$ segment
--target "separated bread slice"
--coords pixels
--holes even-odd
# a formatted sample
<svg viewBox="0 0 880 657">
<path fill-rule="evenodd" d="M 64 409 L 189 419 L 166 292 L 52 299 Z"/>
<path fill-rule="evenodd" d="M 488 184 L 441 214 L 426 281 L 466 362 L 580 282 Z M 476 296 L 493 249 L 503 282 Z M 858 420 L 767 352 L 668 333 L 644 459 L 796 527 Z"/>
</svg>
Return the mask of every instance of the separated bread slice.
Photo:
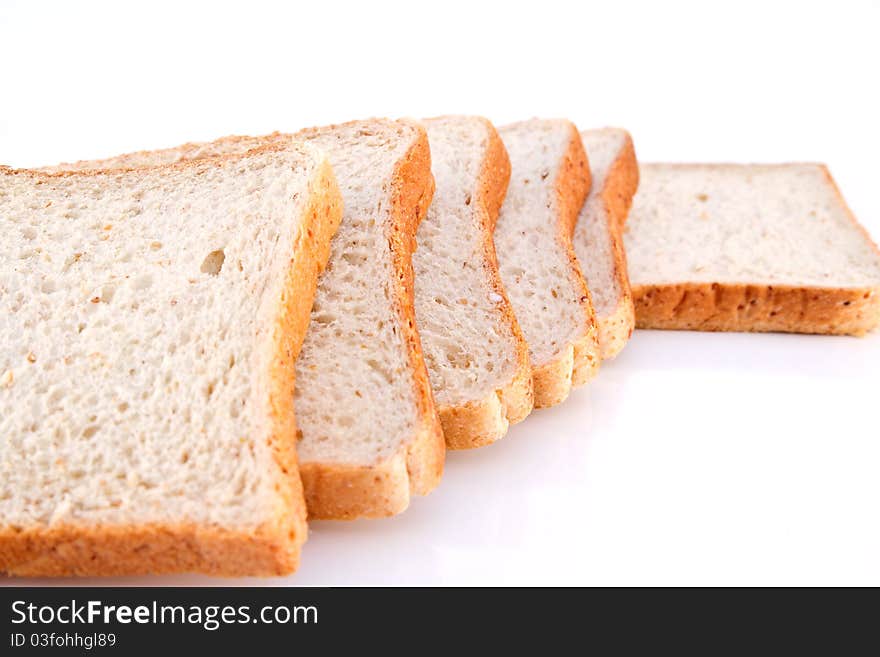
<svg viewBox="0 0 880 657">
<path fill-rule="evenodd" d="M 416 319 L 447 446 L 453 449 L 475 448 L 492 443 L 507 433 L 508 425 L 524 419 L 532 409 L 531 371 L 527 347 L 499 277 L 492 234 L 510 177 L 510 161 L 496 130 L 487 119 L 469 116 L 447 116 L 424 121 L 431 147 L 432 169 L 437 186 L 430 208 L 417 233 L 418 249 L 414 255 Z"/>
<path fill-rule="evenodd" d="M 614 127 L 581 132 L 581 136 L 589 158 L 592 178 L 592 187 L 579 215 L 573 237 L 574 249 L 591 295 L 596 317 L 602 359 L 613 359 L 626 344 L 634 329 L 635 317 L 621 232 L 638 185 L 638 168 L 631 136 L 625 131 Z"/>
<path fill-rule="evenodd" d="M 820 164 L 743 165 L 651 164 L 641 166 L 641 184 L 624 234 L 638 327 L 722 331 L 776 331 L 860 335 L 880 324 L 880 252 L 849 210 L 826 167 Z"/>
<path fill-rule="evenodd" d="M 572 386 L 583 384 L 595 374 L 600 361 L 597 332 L 591 298 L 574 254 L 572 236 L 576 220 L 590 187 L 590 169 L 577 128 L 570 121 L 533 119 L 500 128 L 499 132 L 510 156 L 512 170 L 508 192 L 501 209 L 495 232 L 495 244 L 501 277 L 530 350 L 535 407 L 556 405 L 567 397 Z"/>
<path fill-rule="evenodd" d="M 294 136 L 327 151 L 344 199 L 344 215 L 316 294 L 311 322 L 297 366 L 296 408 L 298 423 L 300 468 L 310 517 L 343 519 L 391 515 L 405 510 L 412 494 L 427 494 L 440 482 L 445 456 L 444 442 L 415 325 L 411 260 L 417 228 L 428 208 L 434 189 L 428 140 L 424 128 L 416 122 L 375 119 L 305 130 Z M 262 137 L 226 137 L 210 143 L 187 144 L 176 148 L 123 155 L 100 163 L 122 166 L 156 161 L 165 162 L 246 150 L 264 143 L 290 143 L 292 136 L 278 133 Z M 79 162 L 69 167 L 95 166 L 94 162 Z"/>
<path fill-rule="evenodd" d="M 138 170 L 49 174 L 0 168 L 0 222 L 5 237 L 0 258 L 0 571 L 20 575 L 99 575 L 193 571 L 223 575 L 276 575 L 294 571 L 306 533 L 306 509 L 297 467 L 293 405 L 294 363 L 305 333 L 318 274 L 327 259 L 330 239 L 341 217 L 341 198 L 327 158 L 309 146 L 267 145 L 250 153 Z"/>
</svg>

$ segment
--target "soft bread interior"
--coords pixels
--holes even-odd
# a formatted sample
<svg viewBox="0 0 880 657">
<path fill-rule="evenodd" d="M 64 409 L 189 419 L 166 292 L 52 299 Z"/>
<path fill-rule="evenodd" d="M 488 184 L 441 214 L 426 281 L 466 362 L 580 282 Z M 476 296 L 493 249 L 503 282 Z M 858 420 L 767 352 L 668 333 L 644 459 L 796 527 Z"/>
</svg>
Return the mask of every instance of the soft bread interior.
<svg viewBox="0 0 880 657">
<path fill-rule="evenodd" d="M 487 210 L 478 200 L 483 191 L 479 188 L 490 139 L 488 123 L 476 117 L 444 117 L 425 121 L 432 154 L 432 170 L 436 183 L 436 191 L 427 215 L 417 231 L 418 248 L 414 256 L 416 314 L 424 353 L 437 403 L 446 406 L 481 400 L 507 385 L 516 374 L 518 365 L 517 343 L 512 326 L 503 313 L 503 299 L 496 290 L 490 277 L 485 250 L 485 234 L 490 228 Z"/>
<path fill-rule="evenodd" d="M 299 451 L 301 462 L 337 463 L 371 465 L 399 453 L 416 435 L 422 420 L 411 371 L 410 346 L 406 342 L 396 307 L 405 300 L 398 298 L 392 284 L 398 274 L 394 266 L 392 241 L 402 239 L 392 226 L 393 181 L 398 166 L 416 140 L 416 129 L 409 123 L 379 120 L 305 131 L 298 135 L 326 151 L 333 164 L 345 204 L 343 221 L 331 247 L 331 256 L 316 295 L 310 327 L 297 366 L 296 410 L 301 436 Z"/>
<path fill-rule="evenodd" d="M 624 131 L 610 128 L 582 132 L 581 136 L 589 158 L 592 176 L 591 191 L 581 211 L 575 230 L 573 242 L 580 266 L 590 291 L 594 309 L 598 318 L 604 318 L 614 313 L 624 293 L 617 272 L 611 231 L 616 228 L 601 196 L 610 168 L 625 146 L 627 137 Z"/>
<path fill-rule="evenodd" d="M 329 155 L 344 200 L 344 217 L 331 244 L 330 258 L 318 285 L 308 331 L 296 367 L 295 404 L 299 437 L 298 448 L 300 463 L 332 463 L 369 466 L 398 453 L 415 435 L 421 419 L 410 370 L 410 346 L 406 344 L 395 307 L 401 302 L 390 284 L 397 275 L 392 260 L 392 178 L 414 140 L 415 129 L 409 123 L 377 119 L 303 131 L 294 137 L 308 141 Z M 289 142 L 292 136 L 278 133 L 264 137 L 230 137 L 203 144 L 189 144 L 167 150 L 128 154 L 100 162 L 100 166 L 131 166 L 229 153 L 239 153 L 268 142 Z M 94 163 L 82 162 L 70 166 L 86 169 Z"/>
<path fill-rule="evenodd" d="M 324 159 L 308 148 L 261 152 L 219 164 L 211 160 L 183 166 L 144 171 L 47 176 L 24 173 L 3 175 L 0 204 L 5 246 L 0 253 L 0 346 L 0 516 L 6 526 L 195 524 L 245 531 L 276 520 L 288 501 L 278 492 L 285 474 L 268 443 L 274 409 L 270 407 L 276 323 L 284 282 L 309 198 L 309 182 Z"/>
<path fill-rule="evenodd" d="M 561 165 L 570 144 L 572 127 L 567 121 L 551 120 L 532 120 L 503 127 L 498 129 L 510 157 L 512 170 L 509 188 L 498 219 L 494 238 L 501 277 L 530 350 L 530 356 L 533 366 L 541 366 L 557 357 L 562 349 L 583 337 L 588 327 L 581 299 L 584 295 L 583 283 L 574 277 L 569 257 L 562 245 L 557 177 L 562 173 Z"/>
<path fill-rule="evenodd" d="M 632 286 L 684 283 L 734 283 L 804 287 L 860 288 L 880 285 L 880 257 L 863 230 L 855 223 L 824 166 L 813 164 L 759 165 L 679 165 L 649 164 L 641 165 L 641 182 L 624 234 Z"/>
</svg>

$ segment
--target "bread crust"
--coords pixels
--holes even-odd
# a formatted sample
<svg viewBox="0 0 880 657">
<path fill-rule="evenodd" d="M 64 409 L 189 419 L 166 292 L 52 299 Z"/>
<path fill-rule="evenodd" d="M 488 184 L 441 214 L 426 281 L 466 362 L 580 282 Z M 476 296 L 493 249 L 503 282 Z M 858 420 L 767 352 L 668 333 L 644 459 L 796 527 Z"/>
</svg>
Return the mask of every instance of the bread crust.
<svg viewBox="0 0 880 657">
<path fill-rule="evenodd" d="M 481 400 L 470 400 L 458 404 L 438 406 L 438 410 L 448 450 L 473 449 L 491 444 L 504 436 L 510 425 L 521 421 L 531 412 L 533 405 L 533 392 L 528 348 L 499 274 L 493 236 L 502 203 L 506 195 L 511 172 L 510 161 L 505 147 L 494 126 L 487 119 L 482 119 L 489 141 L 477 183 L 476 212 L 482 220 L 480 249 L 483 257 L 483 270 L 492 292 L 502 299 L 496 304 L 500 312 L 502 321 L 507 325 L 514 338 L 516 353 L 516 365 L 513 377 L 501 388 L 490 393 Z"/>
<path fill-rule="evenodd" d="M 94 576 L 194 572 L 225 576 L 264 576 L 289 574 L 298 568 L 301 547 L 307 536 L 305 501 L 297 465 L 293 400 L 294 366 L 308 326 L 310 310 L 319 275 L 329 255 L 329 245 L 342 217 L 342 201 L 333 171 L 325 160 L 316 170 L 309 184 L 309 201 L 305 209 L 301 232 L 297 235 L 283 284 L 269 347 L 273 353 L 271 369 L 267 373 L 270 416 L 267 441 L 279 471 L 275 487 L 281 499 L 276 517 L 252 529 L 237 530 L 185 523 L 158 523 L 143 525 L 90 525 L 69 524 L 28 528 L 0 527 L 0 572 L 25 576 Z M 283 144 L 268 144 L 244 153 L 224 155 L 154 167 L 136 167 L 141 169 L 202 167 L 240 160 L 255 152 L 283 150 Z M 86 172 L 33 173 L 41 177 L 94 175 L 97 170 Z"/>
<path fill-rule="evenodd" d="M 637 328 L 683 330 L 755 332 L 785 332 L 861 336 L 880 325 L 880 286 L 852 288 L 709 282 L 705 283 L 681 282 L 665 284 L 633 286 L 633 293 Z M 880 253 L 864 227 L 859 223 L 844 199 L 839 188 L 825 165 L 820 165 L 823 173 L 854 226 L 860 231 L 875 253 Z"/>
<path fill-rule="evenodd" d="M 863 335 L 880 324 L 880 288 L 827 288 L 713 283 L 681 283 L 667 285 L 635 286 L 633 292 L 638 328 L 713 331 L 786 332 L 845 335 Z"/>
<path fill-rule="evenodd" d="M 591 297 L 575 255 L 572 238 L 576 221 L 591 186 L 591 174 L 587 157 L 580 135 L 574 125 L 570 124 L 570 140 L 556 179 L 556 192 L 559 211 L 557 240 L 565 255 L 572 280 L 580 295 L 578 302 L 583 313 L 583 334 L 546 363 L 532 364 L 535 408 L 542 408 L 559 404 L 567 398 L 572 387 L 584 384 L 597 374 L 600 361 L 597 325 Z"/>
<path fill-rule="evenodd" d="M 627 287 L 626 293 L 621 296 L 612 312 L 603 316 L 597 316 L 601 354 L 602 361 L 614 359 L 622 350 L 631 337 L 635 327 L 635 310 L 631 290 Z"/>
<path fill-rule="evenodd" d="M 597 315 L 599 342 L 602 360 L 612 360 L 623 348 L 631 336 L 635 325 L 635 313 L 628 273 L 622 232 L 638 186 L 639 174 L 637 161 L 631 136 L 626 132 L 623 146 L 609 169 L 599 196 L 605 209 L 605 217 L 607 222 L 614 265 L 614 276 L 621 294 L 613 311 L 606 315 Z"/>
<path fill-rule="evenodd" d="M 0 571 L 10 575 L 36 577 L 107 576 L 193 572 L 217 576 L 277 576 L 291 573 L 298 567 L 300 554 L 299 547 L 304 534 L 289 537 L 290 524 L 280 518 L 277 525 L 264 525 L 252 531 L 234 531 L 202 525 L 184 524 L 111 525 L 93 526 L 70 524 L 19 530 L 7 527 L 0 529 Z"/>
<path fill-rule="evenodd" d="M 396 276 L 392 282 L 395 301 L 394 307 L 407 351 L 410 373 L 418 406 L 417 426 L 413 437 L 403 450 L 380 462 L 365 466 L 326 462 L 301 463 L 300 467 L 310 519 L 352 519 L 360 517 L 382 517 L 399 513 L 407 507 L 412 494 L 425 495 L 435 488 L 441 479 L 445 457 L 445 444 L 415 323 L 413 276 L 411 257 L 416 245 L 415 238 L 418 225 L 426 215 L 434 190 L 427 133 L 417 122 L 407 122 L 418 131 L 418 137 L 396 168 L 391 184 L 392 193 L 391 224 L 388 237 Z"/>
</svg>

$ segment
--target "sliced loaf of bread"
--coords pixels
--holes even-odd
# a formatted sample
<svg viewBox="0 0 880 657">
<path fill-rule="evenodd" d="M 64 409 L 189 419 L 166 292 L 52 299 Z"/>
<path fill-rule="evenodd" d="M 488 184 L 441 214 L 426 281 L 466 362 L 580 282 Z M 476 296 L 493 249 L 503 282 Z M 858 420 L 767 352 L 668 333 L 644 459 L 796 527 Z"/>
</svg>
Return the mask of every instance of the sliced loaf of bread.
<svg viewBox="0 0 880 657">
<path fill-rule="evenodd" d="M 880 254 L 864 229 L 857 223 L 825 166 L 816 164 L 749 165 L 651 164 L 641 166 L 641 181 L 624 234 L 638 327 L 722 331 L 777 331 L 860 335 L 880 324 Z"/>
<path fill-rule="evenodd" d="M 300 468 L 310 517 L 342 519 L 392 515 L 407 508 L 411 493 L 427 494 L 439 483 L 445 457 L 444 441 L 415 324 L 411 257 L 415 246 L 416 231 L 429 206 L 434 189 L 428 140 L 424 128 L 417 122 L 374 119 L 301 131 L 294 138 L 310 142 L 328 153 L 344 199 L 344 215 L 316 294 L 311 322 L 296 369 L 295 405 L 298 419 Z M 292 135 L 277 133 L 262 137 L 234 136 L 162 150 L 128 154 L 96 162 L 80 162 L 62 167 L 129 166 L 239 152 L 267 143 L 290 143 Z"/>
<path fill-rule="evenodd" d="M 596 316 L 602 360 L 614 358 L 625 345 L 632 333 L 635 321 L 622 234 L 622 230 L 638 184 L 638 169 L 631 137 L 626 131 L 614 127 L 581 132 L 581 136 L 589 158 L 592 178 L 592 187 L 579 215 L 573 237 L 574 249 L 591 295 Z"/>
<path fill-rule="evenodd" d="M 577 217 L 590 188 L 590 170 L 581 139 L 576 127 L 570 121 L 533 119 L 499 128 L 499 132 L 510 156 L 512 171 L 508 192 L 501 209 L 495 232 L 495 246 L 502 280 L 530 350 L 533 378 L 535 407 L 557 405 L 567 397 L 573 385 L 583 384 L 595 374 L 600 361 L 597 331 L 591 299 L 573 250 L 572 235 Z"/>
<path fill-rule="evenodd" d="M 416 319 L 447 446 L 453 449 L 477 448 L 496 441 L 506 433 L 509 424 L 522 420 L 532 409 L 531 371 L 527 346 L 499 277 L 493 240 L 494 226 L 509 183 L 510 163 L 504 147 L 492 123 L 480 117 L 450 116 L 425 120 L 431 149 L 432 170 L 437 185 L 433 201 L 417 233 L 418 249 L 414 255 Z"/>
<path fill-rule="evenodd" d="M 297 467 L 293 406 L 294 362 L 302 344 L 318 276 L 341 216 L 341 197 L 326 156 L 309 146 L 269 145 L 244 154 L 136 170 L 50 174 L 0 168 L 0 223 L 4 236 L 0 260 L 0 571 L 20 575 L 99 575 L 193 571 L 224 575 L 277 575 L 294 570 L 306 532 L 306 509 Z"/>
</svg>

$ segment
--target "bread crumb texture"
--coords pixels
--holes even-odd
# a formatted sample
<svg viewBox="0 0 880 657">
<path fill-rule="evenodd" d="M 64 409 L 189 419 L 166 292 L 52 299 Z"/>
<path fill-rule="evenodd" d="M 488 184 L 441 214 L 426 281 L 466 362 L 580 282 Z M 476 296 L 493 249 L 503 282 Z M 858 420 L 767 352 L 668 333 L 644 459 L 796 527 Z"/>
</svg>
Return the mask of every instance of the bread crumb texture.
<svg viewBox="0 0 880 657">
<path fill-rule="evenodd" d="M 566 247 L 571 235 L 570 228 L 560 224 L 572 223 L 586 195 L 587 183 L 571 219 L 560 217 L 564 213 L 556 179 L 564 173 L 563 163 L 573 138 L 579 138 L 570 122 L 558 120 L 531 120 L 502 127 L 499 131 L 510 155 L 512 170 L 508 192 L 501 209 L 495 233 L 495 244 L 502 279 L 529 347 L 532 366 L 539 367 L 555 359 L 589 330 L 589 312 L 585 312 L 585 284 Z"/>
<path fill-rule="evenodd" d="M 513 326 L 504 313 L 503 297 L 498 293 L 489 269 L 486 239 L 491 240 L 489 209 L 482 189 L 483 165 L 490 147 L 490 125 L 476 117 L 445 117 L 426 121 L 432 154 L 432 169 L 438 187 L 426 218 L 418 229 L 418 249 L 414 255 L 416 313 L 424 352 L 436 401 L 442 405 L 458 404 L 480 399 L 504 387 L 516 373 L 518 364 L 516 339 Z"/>
<path fill-rule="evenodd" d="M 193 568 L 220 572 L 277 569 L 238 544 L 226 554 L 250 554 L 254 562 L 231 564 L 215 553 L 210 562 L 186 556 L 189 548 L 212 551 L 198 540 L 215 534 L 235 543 L 236 537 L 285 531 L 283 518 L 295 513 L 291 490 L 299 494 L 299 479 L 275 458 L 272 442 L 278 408 L 272 408 L 271 377 L 278 337 L 275 332 L 295 243 L 301 238 L 312 179 L 323 160 L 311 149 L 290 148 L 285 151 L 268 150 L 241 157 L 141 170 L 52 175 L 6 170 L 0 171 L 0 224 L 6 237 L 0 251 L 0 514 L 4 535 L 26 534 L 32 546 L 54 549 L 51 537 L 111 549 L 154 549 L 160 543 L 180 557 L 154 556 L 157 569 Z M 291 551 L 305 536 L 269 536 L 288 570 L 297 558 Z M 5 541 L 0 567 L 10 567 L 11 544 Z M 120 560 L 134 571 L 149 568 L 149 558 L 139 563 Z M 134 526 L 155 528 L 137 543 Z M 74 563 L 65 572 L 90 572 Z M 119 566 L 103 563 L 104 572 L 118 572 Z M 51 562 L 35 569 L 53 575 Z"/>
</svg>

